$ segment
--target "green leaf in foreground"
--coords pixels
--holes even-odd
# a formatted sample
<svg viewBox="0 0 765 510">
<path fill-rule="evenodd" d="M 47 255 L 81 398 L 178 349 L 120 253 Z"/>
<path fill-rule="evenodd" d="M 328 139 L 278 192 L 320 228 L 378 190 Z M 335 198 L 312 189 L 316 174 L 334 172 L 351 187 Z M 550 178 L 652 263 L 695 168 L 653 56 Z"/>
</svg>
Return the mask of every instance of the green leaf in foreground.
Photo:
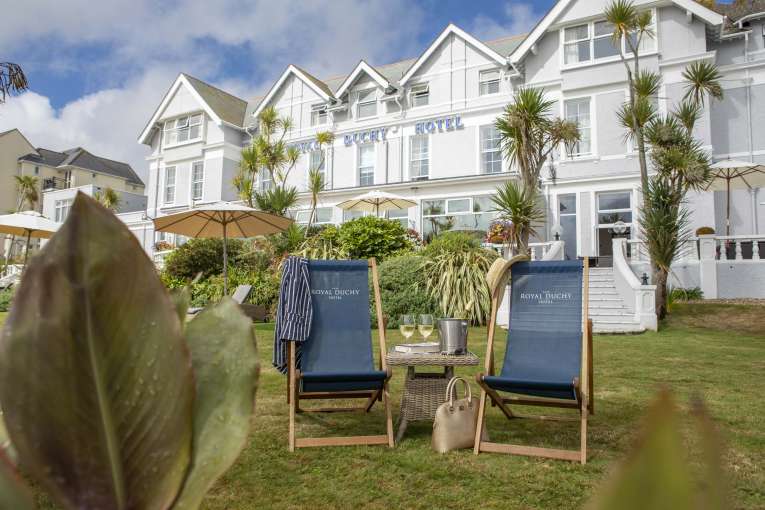
<svg viewBox="0 0 765 510">
<path fill-rule="evenodd" d="M 240 310 L 237 304 L 229 298 L 224 298 L 220 303 L 203 311 L 187 325 L 186 337 L 191 354 L 197 389 L 194 411 L 194 433 L 192 463 L 184 486 L 174 509 L 196 509 L 211 485 L 235 460 L 245 444 L 250 429 L 259 369 L 255 340 L 251 322 Z"/>
<path fill-rule="evenodd" d="M 0 398 L 10 439 L 28 475 L 49 492 L 59 506 L 69 509 L 151 510 L 167 508 L 177 497 L 191 458 L 193 381 L 188 351 L 183 339 L 177 313 L 153 266 L 130 231 L 111 212 L 79 193 L 67 221 L 30 263 L 23 278 L 0 341 Z"/>
<path fill-rule="evenodd" d="M 0 450 L 0 509 L 17 510 L 33 510 L 34 506 L 30 492 L 18 475 L 11 464 Z"/>
</svg>

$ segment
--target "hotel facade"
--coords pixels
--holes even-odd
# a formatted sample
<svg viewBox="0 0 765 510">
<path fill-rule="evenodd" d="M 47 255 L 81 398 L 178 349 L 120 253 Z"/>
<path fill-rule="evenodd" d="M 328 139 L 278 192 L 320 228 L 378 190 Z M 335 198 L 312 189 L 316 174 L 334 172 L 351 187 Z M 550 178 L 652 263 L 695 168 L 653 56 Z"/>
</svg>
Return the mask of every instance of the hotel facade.
<svg viewBox="0 0 765 510">
<path fill-rule="evenodd" d="M 552 161 L 557 178 L 552 179 L 549 167 L 543 171 L 542 187 L 548 220 L 539 235 L 548 240 L 557 229 L 565 243 L 565 257 L 610 257 L 615 234 L 638 239 L 639 170 L 637 155 L 616 115 L 628 95 L 625 68 L 610 38 L 612 29 L 602 18 L 608 0 L 559 0 L 531 32 L 484 42 L 451 24 L 418 56 L 401 62 L 375 66 L 363 61 L 344 75 L 321 79 L 291 64 L 264 96 L 245 101 L 185 74 L 177 77 L 138 139 L 150 148 L 147 211 L 121 215 L 151 255 L 160 241 L 174 243 L 173 237 L 153 233 L 150 218 L 221 200 L 239 200 L 233 183 L 242 151 L 256 131 L 258 114 L 269 106 L 295 123 L 286 140 L 302 153 L 288 180 L 301 191 L 300 203 L 293 212 L 297 222 L 306 223 L 309 213 L 308 170 L 323 158 L 315 143 L 316 133 L 330 130 L 336 138 L 324 155 L 325 190 L 320 196 L 316 222 L 321 224 L 340 223 L 355 216 L 336 207 L 337 203 L 376 188 L 412 199 L 419 205 L 389 216 L 426 235 L 445 229 L 485 230 L 494 217 L 490 197 L 498 186 L 517 175 L 502 155 L 494 122 L 520 86 L 543 88 L 554 103 L 554 115 L 577 122 L 582 136 L 572 155 L 564 154 Z M 654 36 L 641 44 L 641 67 L 660 73 L 663 82 L 657 100 L 660 113 L 671 112 L 685 94 L 682 72 L 692 61 L 713 61 L 723 74 L 724 100 L 708 102 L 695 134 L 715 160 L 732 158 L 765 163 L 765 130 L 756 128 L 765 120 L 765 13 L 753 8 L 727 17 L 689 0 L 659 1 L 638 0 L 635 5 L 652 13 Z M 758 189 L 734 191 L 731 208 L 732 235 L 757 235 L 765 218 L 765 192 Z M 689 196 L 693 228 L 708 226 L 725 233 L 725 194 L 706 192 Z M 262 190 L 271 185 L 267 173 L 261 173 L 257 185 Z"/>
</svg>

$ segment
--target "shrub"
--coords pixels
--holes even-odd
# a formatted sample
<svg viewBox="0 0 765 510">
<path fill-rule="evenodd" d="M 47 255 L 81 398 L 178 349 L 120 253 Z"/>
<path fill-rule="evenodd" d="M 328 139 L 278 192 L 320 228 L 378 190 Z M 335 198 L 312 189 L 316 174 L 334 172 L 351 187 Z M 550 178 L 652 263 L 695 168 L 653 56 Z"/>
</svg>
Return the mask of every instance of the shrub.
<svg viewBox="0 0 765 510">
<path fill-rule="evenodd" d="M 432 298 L 438 301 L 442 314 L 447 317 L 463 317 L 471 321 L 475 325 L 481 325 L 485 324 L 490 313 L 490 292 L 486 279 L 486 275 L 490 266 L 497 257 L 495 252 L 479 248 L 471 248 L 458 251 L 453 251 L 444 249 L 427 259 L 423 267 L 428 281 L 428 290 Z"/>
<path fill-rule="evenodd" d="M 427 289 L 427 280 L 422 269 L 426 259 L 417 255 L 410 254 L 388 259 L 378 266 L 382 306 L 384 315 L 388 318 L 387 328 L 398 328 L 400 316 L 404 314 L 438 314 L 439 310 L 436 300 L 431 297 Z M 371 310 L 373 322 L 377 321 L 374 299 L 371 303 Z"/>
<path fill-rule="evenodd" d="M 15 291 L 14 287 L 8 287 L 8 288 L 0 290 L 0 312 L 5 312 L 9 311 L 13 298 Z"/>
<path fill-rule="evenodd" d="M 166 260 L 164 271 L 172 277 L 190 280 L 200 273 L 204 278 L 223 273 L 223 239 L 192 239 L 169 254 Z M 227 246 L 230 261 L 236 260 L 244 251 L 244 242 L 237 239 L 229 239 Z"/>
<path fill-rule="evenodd" d="M 423 255 L 428 257 L 432 257 L 445 252 L 457 253 L 460 252 L 480 249 L 480 241 L 473 235 L 469 233 L 461 231 L 447 231 L 433 238 L 429 244 L 424 248 Z"/>
<path fill-rule="evenodd" d="M 715 229 L 711 227 L 706 226 L 698 228 L 695 232 L 696 236 L 706 235 L 710 235 L 715 234 Z"/>
<path fill-rule="evenodd" d="M 306 239 L 300 247 L 295 253 L 295 255 L 311 259 L 332 260 L 349 258 L 347 252 L 341 247 L 339 237 L 339 229 L 334 226 L 327 226 L 315 235 Z"/>
<path fill-rule="evenodd" d="M 698 286 L 697 287 L 687 289 L 683 288 L 673 288 L 671 292 L 671 297 L 673 301 L 695 301 L 703 299 L 703 292 Z"/>
<path fill-rule="evenodd" d="M 239 285 L 251 285 L 252 289 L 246 301 L 248 303 L 265 306 L 271 309 L 278 298 L 279 276 L 269 271 L 252 271 L 235 266 L 230 268 L 229 275 L 229 289 L 231 293 Z M 191 285 L 191 305 L 197 307 L 203 307 L 209 304 L 219 302 L 223 295 L 223 278 L 220 274 L 208 279 L 197 282 Z"/>
<path fill-rule="evenodd" d="M 366 216 L 349 221 L 341 226 L 338 237 L 340 248 L 347 253 L 350 259 L 363 259 L 374 257 L 380 262 L 403 249 L 413 249 L 412 243 L 407 239 L 407 230 L 398 222 L 372 216 Z"/>
</svg>

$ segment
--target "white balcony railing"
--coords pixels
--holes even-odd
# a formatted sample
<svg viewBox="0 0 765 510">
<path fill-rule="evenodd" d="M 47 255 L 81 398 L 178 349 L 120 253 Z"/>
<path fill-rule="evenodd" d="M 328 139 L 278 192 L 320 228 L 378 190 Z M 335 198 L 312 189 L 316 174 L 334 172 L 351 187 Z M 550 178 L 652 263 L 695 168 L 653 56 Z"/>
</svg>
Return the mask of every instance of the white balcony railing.
<svg viewBox="0 0 765 510">
<path fill-rule="evenodd" d="M 546 242 L 529 243 L 529 253 L 531 261 L 544 260 L 563 260 L 563 254 L 562 241 L 550 241 Z M 508 246 L 503 244 L 491 243 L 485 243 L 481 246 L 485 248 L 494 250 L 501 256 L 508 258 Z"/>
</svg>

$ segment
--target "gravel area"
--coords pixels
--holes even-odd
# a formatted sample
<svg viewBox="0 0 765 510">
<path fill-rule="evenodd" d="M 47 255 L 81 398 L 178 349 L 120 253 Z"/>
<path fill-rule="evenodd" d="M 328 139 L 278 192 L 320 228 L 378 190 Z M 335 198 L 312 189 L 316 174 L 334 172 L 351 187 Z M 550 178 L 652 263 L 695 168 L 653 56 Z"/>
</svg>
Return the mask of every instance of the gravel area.
<svg viewBox="0 0 765 510">
<path fill-rule="evenodd" d="M 747 298 L 739 298 L 737 299 L 718 299 L 696 300 L 683 301 L 683 303 L 700 304 L 737 304 L 754 305 L 765 306 L 765 299 Z"/>
</svg>

